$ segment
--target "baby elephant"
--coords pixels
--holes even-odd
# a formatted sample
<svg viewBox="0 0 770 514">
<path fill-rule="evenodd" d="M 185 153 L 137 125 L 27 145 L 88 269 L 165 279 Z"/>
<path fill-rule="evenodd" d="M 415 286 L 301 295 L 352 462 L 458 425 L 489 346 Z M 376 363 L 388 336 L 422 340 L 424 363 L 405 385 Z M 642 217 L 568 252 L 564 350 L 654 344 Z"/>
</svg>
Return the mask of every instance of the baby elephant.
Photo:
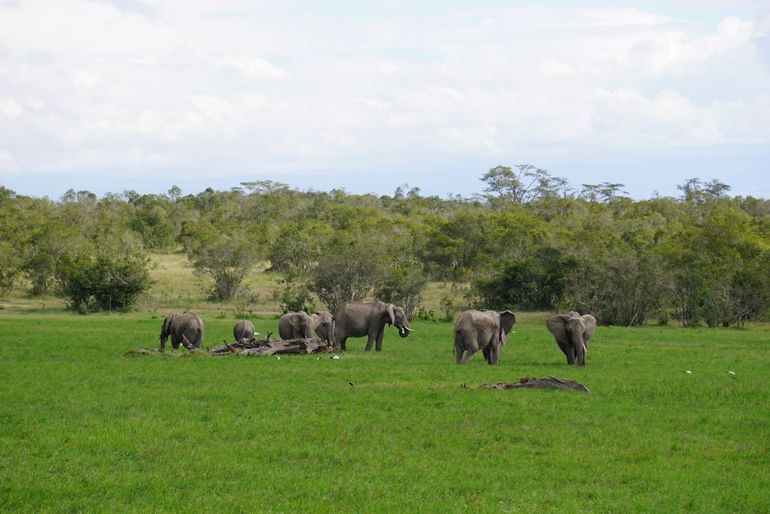
<svg viewBox="0 0 770 514">
<path fill-rule="evenodd" d="M 460 313 L 454 329 L 455 335 L 454 348 L 458 365 L 467 363 L 475 352 L 481 349 L 485 358 L 490 365 L 499 363 L 501 346 L 507 342 L 509 334 L 516 320 L 514 313 L 508 310 L 498 312 L 487 310 L 471 310 Z"/>
<path fill-rule="evenodd" d="M 298 312 L 288 312 L 281 317 L 279 321 L 279 335 L 281 339 L 312 338 L 314 325 L 312 317 L 302 310 Z"/>
<path fill-rule="evenodd" d="M 558 345 L 561 350 L 566 356 L 568 364 L 578 366 L 584 366 L 588 343 L 595 331 L 597 322 L 595 317 L 589 314 L 581 316 L 578 312 L 573 311 L 568 314 L 562 314 L 554 316 L 546 321 L 547 329 L 553 334 Z"/>
<path fill-rule="evenodd" d="M 235 325 L 233 329 L 233 335 L 236 342 L 240 341 L 243 339 L 250 339 L 257 335 L 253 323 L 247 320 L 239 320 Z"/>
<path fill-rule="evenodd" d="M 333 332 L 333 316 L 329 311 L 323 310 L 314 313 L 311 317 L 313 321 L 313 327 L 316 334 L 320 340 L 329 343 L 331 343 Z"/>
</svg>

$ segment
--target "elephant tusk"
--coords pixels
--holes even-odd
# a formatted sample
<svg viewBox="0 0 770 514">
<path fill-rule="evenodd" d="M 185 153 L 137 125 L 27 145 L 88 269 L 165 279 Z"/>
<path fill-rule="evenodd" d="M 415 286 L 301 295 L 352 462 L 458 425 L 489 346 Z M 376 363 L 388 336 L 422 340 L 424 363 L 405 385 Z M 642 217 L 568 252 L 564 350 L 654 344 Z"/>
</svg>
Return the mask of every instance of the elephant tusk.
<svg viewBox="0 0 770 514">
<path fill-rule="evenodd" d="M 583 344 L 582 342 L 583 351 L 584 349 L 584 354 L 587 354 L 587 347 L 584 342 Z"/>
<path fill-rule="evenodd" d="M 412 329 L 408 327 L 404 326 L 403 328 L 405 328 L 403 329 L 409 332 L 413 332 L 413 329 Z"/>
</svg>

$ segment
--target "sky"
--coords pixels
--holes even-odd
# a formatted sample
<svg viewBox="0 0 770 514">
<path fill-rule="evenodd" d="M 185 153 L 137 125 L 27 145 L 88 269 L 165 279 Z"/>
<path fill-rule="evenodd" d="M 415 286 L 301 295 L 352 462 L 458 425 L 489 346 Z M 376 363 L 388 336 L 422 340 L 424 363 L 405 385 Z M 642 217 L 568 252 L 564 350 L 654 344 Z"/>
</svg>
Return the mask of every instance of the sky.
<svg viewBox="0 0 770 514">
<path fill-rule="evenodd" d="M 718 179 L 732 186 L 732 194 L 770 197 L 770 2 L 749 0 L 586 1 L 414 0 L 347 1 L 339 0 L 0 0 L 0 184 L 22 194 L 58 198 L 69 188 L 104 193 L 130 190 L 161 194 L 176 184 L 189 194 L 211 187 L 224 190 L 250 180 L 275 180 L 302 189 L 388 194 L 405 183 L 430 195 L 474 195 L 485 187 L 479 179 L 490 167 L 529 163 L 565 178 L 576 188 L 585 183 L 620 182 L 632 196 L 677 195 L 676 186 L 689 178 Z"/>
</svg>

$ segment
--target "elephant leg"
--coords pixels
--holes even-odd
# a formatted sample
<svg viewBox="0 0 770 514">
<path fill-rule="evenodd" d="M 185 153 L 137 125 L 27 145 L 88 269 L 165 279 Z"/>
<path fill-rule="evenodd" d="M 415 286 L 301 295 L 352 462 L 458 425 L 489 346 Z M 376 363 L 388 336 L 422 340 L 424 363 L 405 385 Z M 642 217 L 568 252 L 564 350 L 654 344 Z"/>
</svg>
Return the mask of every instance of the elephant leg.
<svg viewBox="0 0 770 514">
<path fill-rule="evenodd" d="M 455 349 L 456 361 L 457 364 L 461 364 L 464 351 L 463 347 L 455 342 L 454 351 Z"/>
<path fill-rule="evenodd" d="M 568 347 L 567 348 L 567 362 L 570 366 L 574 366 L 576 362 L 575 359 L 575 349 L 570 346 Z"/>
<path fill-rule="evenodd" d="M 377 335 L 377 334 L 374 330 L 370 330 L 368 334 L 367 344 L 366 345 L 365 350 L 370 352 L 375 342 Z"/>
<path fill-rule="evenodd" d="M 346 351 L 346 341 L 347 337 L 343 337 L 340 342 L 339 345 L 340 345 L 339 348 L 341 351 Z"/>
<path fill-rule="evenodd" d="M 500 347 L 499 343 L 490 345 L 489 356 L 487 362 L 491 365 L 495 365 L 499 364 L 500 358 Z"/>
<path fill-rule="evenodd" d="M 490 359 L 491 351 L 491 344 L 482 348 L 482 352 L 485 359 L 488 363 L 491 363 Z"/>
<path fill-rule="evenodd" d="M 465 355 L 460 362 L 462 364 L 467 364 L 472 356 L 478 351 L 478 346 L 476 345 L 468 345 L 466 349 L 466 353 Z"/>
<path fill-rule="evenodd" d="M 382 350 L 382 346 L 384 334 L 384 326 L 383 329 L 378 332 L 375 343 L 376 344 L 375 349 L 378 352 Z"/>
</svg>

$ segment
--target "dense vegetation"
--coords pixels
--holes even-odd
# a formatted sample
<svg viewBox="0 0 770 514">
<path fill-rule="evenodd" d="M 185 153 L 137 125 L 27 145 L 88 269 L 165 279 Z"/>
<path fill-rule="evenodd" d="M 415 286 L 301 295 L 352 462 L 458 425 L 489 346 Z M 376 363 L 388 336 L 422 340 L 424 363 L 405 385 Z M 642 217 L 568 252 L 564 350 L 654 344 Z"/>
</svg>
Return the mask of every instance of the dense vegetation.
<svg viewBox="0 0 770 514">
<path fill-rule="evenodd" d="M 680 186 L 681 195 L 636 201 L 626 197 L 621 184 L 584 185 L 576 191 L 564 180 L 529 165 L 491 168 L 481 179 L 488 185 L 485 195 L 447 198 L 421 196 L 419 189 L 401 185 L 392 196 L 352 195 L 342 191 L 298 191 L 272 181 L 248 182 L 230 191 L 207 190 L 186 196 L 175 186 L 165 194 L 141 194 L 131 191 L 99 197 L 87 191 L 70 191 L 57 201 L 23 196 L 0 186 L 0 295 L 22 287 L 31 295 L 57 294 L 66 296 L 71 307 L 83 310 L 124 309 L 149 286 L 146 257 L 148 252 L 184 252 L 199 274 L 208 277 L 210 298 L 230 301 L 238 295 L 243 277 L 257 262 L 266 262 L 281 275 L 279 302 L 284 309 L 306 308 L 317 299 L 332 308 L 342 301 L 374 297 L 403 304 L 413 314 L 418 312 L 425 283 L 440 280 L 470 285 L 461 301 L 449 293 L 441 302 L 448 317 L 465 304 L 532 310 L 566 308 L 594 312 L 604 324 L 638 325 L 644 322 L 676 320 L 682 324 L 735 325 L 766 316 L 770 300 L 770 200 L 728 196 L 729 185 L 693 179 Z"/>
</svg>

